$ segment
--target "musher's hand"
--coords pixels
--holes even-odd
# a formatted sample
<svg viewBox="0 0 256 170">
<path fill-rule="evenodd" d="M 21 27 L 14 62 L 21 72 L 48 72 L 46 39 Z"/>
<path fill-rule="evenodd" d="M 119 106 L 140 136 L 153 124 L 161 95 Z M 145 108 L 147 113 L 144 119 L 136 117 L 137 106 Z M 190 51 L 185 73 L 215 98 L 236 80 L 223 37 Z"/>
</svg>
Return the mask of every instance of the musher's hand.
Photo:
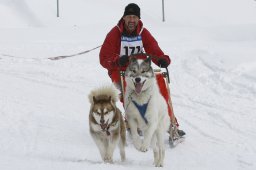
<svg viewBox="0 0 256 170">
<path fill-rule="evenodd" d="M 162 68 L 167 68 L 169 64 L 166 60 L 167 59 L 161 58 L 159 58 L 158 61 L 158 66 Z"/>
<path fill-rule="evenodd" d="M 121 66 L 125 66 L 129 61 L 129 56 L 127 55 L 122 55 L 119 60 L 119 65 Z"/>
</svg>

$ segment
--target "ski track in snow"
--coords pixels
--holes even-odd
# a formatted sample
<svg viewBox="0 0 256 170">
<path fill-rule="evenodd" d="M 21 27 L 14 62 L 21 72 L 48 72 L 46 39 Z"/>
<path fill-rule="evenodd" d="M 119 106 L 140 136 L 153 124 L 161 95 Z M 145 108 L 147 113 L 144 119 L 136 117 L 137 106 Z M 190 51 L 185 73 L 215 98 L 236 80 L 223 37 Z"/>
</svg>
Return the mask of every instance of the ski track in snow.
<svg viewBox="0 0 256 170">
<path fill-rule="evenodd" d="M 0 68 L 0 74 L 8 75 L 28 81 L 30 81 L 33 83 L 42 84 L 58 88 L 63 88 L 63 89 L 72 87 L 72 89 L 71 90 L 79 92 L 84 92 L 83 90 L 79 90 L 79 88 L 75 88 L 71 85 L 78 85 L 82 86 L 86 83 L 89 87 L 93 87 L 93 83 L 87 81 L 89 79 L 88 78 L 76 75 L 73 71 L 70 75 L 63 75 L 60 70 L 58 70 L 59 65 L 58 61 L 53 61 L 46 59 L 23 58 L 15 57 L 17 58 L 7 59 L 2 61 L 11 64 L 15 70 L 9 69 L 7 69 L 4 67 Z M 26 68 L 27 71 L 22 70 L 22 68 Z M 80 71 L 86 72 L 86 69 L 84 69 Z M 19 67 L 21 68 L 16 70 L 16 68 L 15 67 Z M 64 63 L 64 65 L 59 64 L 62 66 L 66 67 Z M 56 71 L 57 72 L 53 72 L 52 70 Z M 78 73 L 80 70 L 77 70 Z M 91 83 L 91 85 L 87 84 Z M 72 66 L 75 67 L 77 66 Z M 82 68 L 81 66 L 80 69 Z M 66 68 L 69 69 L 71 68 Z"/>
<path fill-rule="evenodd" d="M 204 60 L 202 56 L 191 59 L 181 60 L 182 64 L 177 70 L 183 74 L 186 81 L 194 83 L 184 85 L 184 91 L 173 95 L 174 103 L 178 111 L 183 110 L 187 113 L 178 116 L 182 126 L 185 126 L 188 134 L 188 139 L 192 134 L 215 145 L 228 145 L 232 148 L 238 144 L 246 148 L 251 146 L 251 152 L 256 153 L 256 148 L 250 143 L 241 144 L 245 141 L 256 137 L 254 133 L 243 127 L 244 122 L 239 125 L 239 119 L 243 121 L 249 121 L 249 119 L 240 119 L 242 109 L 232 108 L 226 107 L 228 102 L 232 102 L 238 106 L 240 102 L 248 106 L 247 111 L 251 112 L 255 110 L 252 99 L 255 98 L 254 87 L 248 88 L 255 79 L 242 76 L 237 78 L 246 80 L 248 82 L 238 83 L 234 82 L 235 78 L 229 80 L 228 78 L 234 75 L 226 70 L 219 64 L 215 65 Z M 65 61 L 51 61 L 44 59 L 12 58 L 4 56 L 0 65 L 9 65 L 9 67 L 0 67 L 0 73 L 2 76 L 26 82 L 25 84 L 38 84 L 39 86 L 55 89 L 59 91 L 66 90 L 75 94 L 83 94 L 87 93 L 83 87 L 85 84 L 89 89 L 94 86 L 95 81 L 89 82 L 86 80 L 90 79 L 90 75 L 81 75 L 80 71 L 87 71 L 82 66 L 80 59 Z M 39 110 L 46 104 L 34 103 L 32 109 L 22 111 L 24 115 L 12 121 L 7 121 L 6 126 L 13 127 L 9 129 L 9 133 L 13 133 L 20 141 L 24 148 L 22 152 L 30 159 L 34 159 L 49 160 L 57 162 L 65 162 L 85 164 L 93 166 L 95 165 L 106 166 L 99 160 L 77 157 L 73 154 L 74 158 L 59 156 L 54 153 L 51 158 L 51 153 L 42 154 L 38 147 L 42 141 L 40 141 L 45 132 L 50 131 L 57 136 L 62 132 L 49 122 L 56 121 L 55 117 L 45 117 L 48 123 L 44 121 L 39 124 L 29 123 L 38 117 L 37 113 L 33 113 L 33 110 Z M 0 101 L 5 108 L 1 108 L 1 115 L 8 120 L 12 119 L 13 117 L 8 118 L 6 111 L 18 112 L 16 109 L 10 109 L 8 105 L 16 105 L 20 108 L 21 105 L 29 105 L 30 100 L 25 97 L 20 101 L 18 95 L 15 101 L 15 97 L 8 102 Z M 124 166 L 132 164 L 134 167 L 139 166 L 143 166 L 150 167 L 148 161 L 144 162 L 139 162 L 129 159 L 124 163 L 115 160 L 115 166 Z M 236 156 L 241 167 L 248 167 L 253 166 L 253 163 L 246 161 L 243 156 L 238 154 Z M 225 128 L 225 132 L 235 134 L 240 138 L 236 141 L 225 138 L 225 134 L 220 131 Z M 49 136 L 48 140 L 44 141 L 50 148 L 52 144 Z M 130 142 L 126 152 L 128 152 L 133 149 Z M 220 134 L 212 133 L 210 129 L 216 129 Z M 10 146 L 16 145 L 13 138 L 10 142 Z M 207 96 L 198 94 L 202 89 Z M 185 90 L 185 88 L 194 88 L 194 91 Z M 229 113 L 235 114 L 234 118 L 229 117 Z M 173 82 L 184 82 L 181 80 L 177 79 Z M 172 150 L 168 150 L 166 154 L 171 154 Z M 199 122 L 206 122 L 198 126 L 197 123 Z M 205 128 L 209 125 L 213 127 L 209 129 Z M 210 56 L 206 51 L 203 55 Z M 71 72 L 63 71 L 70 68 Z M 229 148 L 226 152 L 232 152 Z M 29 117 L 28 121 L 23 118 Z M 185 142 L 180 145 L 186 145 L 186 140 Z M 168 148 L 167 141 L 165 146 Z M 10 149 L 7 146 L 6 151 Z M 15 147 L 10 150 L 15 150 Z M 57 121 L 62 124 L 60 120 Z"/>
<path fill-rule="evenodd" d="M 182 67 L 179 67 L 179 74 L 187 74 L 181 78 L 184 79 L 189 83 L 186 83 L 187 87 L 191 86 L 192 91 L 181 89 L 185 92 L 191 92 L 189 93 L 180 93 L 175 104 L 180 108 L 185 106 L 188 109 L 181 112 L 190 111 L 186 114 L 182 114 L 181 120 L 192 129 L 210 141 L 220 143 L 234 147 L 238 144 L 246 148 L 251 148 L 251 153 L 255 154 L 256 149 L 251 141 L 255 140 L 256 135 L 254 126 L 252 127 L 244 128 L 248 121 L 256 121 L 253 115 L 256 108 L 255 105 L 255 78 L 248 78 L 247 75 L 237 75 L 222 68 L 226 68 L 221 65 L 221 63 L 215 64 L 218 62 L 208 62 L 204 59 L 205 57 L 210 58 L 211 54 L 204 52 L 203 56 L 198 53 L 199 56 L 191 57 L 194 53 L 190 53 L 190 59 L 181 60 Z M 222 134 L 222 129 L 225 129 L 225 133 L 236 134 L 237 139 L 228 139 L 226 138 L 229 134 L 217 135 L 211 131 L 205 130 L 207 126 L 212 126 L 212 130 L 218 131 Z M 253 165 L 253 163 L 245 161 L 239 153 L 237 156 L 242 168 L 247 168 Z M 199 126 L 195 123 L 199 121 L 202 122 L 206 122 L 207 125 L 203 126 Z M 195 119 L 198 121 L 193 121 L 189 119 Z M 176 83 L 178 80 L 174 80 Z M 229 107 L 233 105 L 235 107 Z"/>
<path fill-rule="evenodd" d="M 9 128 L 8 132 L 13 134 L 13 138 L 9 139 L 9 145 L 1 149 L 19 154 L 23 153 L 28 160 L 38 160 L 69 163 L 76 164 L 86 164 L 86 166 L 113 166 L 102 163 L 98 154 L 92 157 L 84 156 L 82 152 L 74 153 L 78 150 L 72 146 L 75 142 L 85 150 L 94 145 L 90 139 L 90 143 L 83 143 L 83 140 L 75 140 L 80 138 L 79 134 L 85 135 L 85 138 L 90 138 L 89 134 L 83 134 L 85 129 L 83 121 L 79 121 L 80 117 L 87 117 L 84 113 L 89 106 L 86 100 L 87 89 L 91 89 L 99 82 L 89 74 L 82 74 L 88 70 L 93 70 L 94 66 L 87 68 L 83 67 L 85 60 L 83 57 L 53 61 L 45 59 L 38 59 L 3 55 L 0 64 L 0 77 L 8 79 L 12 79 L 12 81 L 21 82 L 21 86 L 9 86 L 16 91 L 24 87 L 29 91 L 26 87 L 27 85 L 36 89 L 45 88 L 47 94 L 50 91 L 65 92 L 69 95 L 73 95 L 80 98 L 82 94 L 83 101 L 79 101 L 79 105 L 86 104 L 83 110 L 77 110 L 79 115 L 75 116 L 73 121 L 77 121 L 77 126 L 72 125 L 67 119 L 68 112 L 63 111 L 62 109 L 49 110 L 55 106 L 44 108 L 49 102 L 43 100 L 45 96 L 40 99 L 36 99 L 31 107 L 32 99 L 22 96 L 17 95 L 12 97 L 4 96 L 7 100 L 0 100 L 2 106 L 0 114 L 6 121 L 3 128 Z M 206 51 L 202 53 L 194 52 L 190 52 L 191 58 L 182 58 L 178 61 L 179 65 L 174 71 L 176 75 L 183 75 L 179 77 L 171 77 L 174 86 L 170 86 L 174 88 L 173 100 L 176 113 L 181 125 L 187 133 L 187 139 L 175 149 L 170 149 L 166 140 L 167 155 L 174 156 L 173 150 L 178 149 L 183 146 L 192 145 L 191 140 L 202 140 L 213 145 L 214 147 L 227 146 L 225 154 L 232 154 L 237 160 L 240 167 L 244 169 L 255 165 L 243 155 L 237 154 L 233 151 L 238 145 L 241 150 L 251 148 L 248 154 L 256 154 L 256 149 L 252 142 L 247 142 L 256 139 L 254 131 L 249 129 L 253 127 L 245 127 L 246 122 L 250 121 L 250 117 L 254 119 L 253 115 L 255 108 L 254 102 L 255 96 L 254 78 L 248 78 L 246 74 L 236 75 L 232 72 L 224 69 L 221 62 L 210 62 L 204 59 L 206 58 L 210 59 L 212 54 Z M 115 154 L 115 167 L 123 166 L 144 167 L 151 167 L 151 156 L 148 161 L 141 157 L 138 161 L 133 159 L 131 155 L 134 149 L 130 142 L 126 148 L 127 156 L 127 161 L 123 163 L 119 161 L 118 148 Z M 62 130 L 68 123 L 71 129 L 80 129 L 78 133 L 74 135 L 74 140 L 69 140 L 72 135 Z M 38 146 L 43 144 L 47 148 L 54 148 L 55 142 L 63 139 L 55 149 L 55 151 L 46 151 Z M 42 117 L 42 112 L 56 112 L 58 117 L 46 115 Z M 74 150 L 65 152 L 61 151 L 63 146 Z M 16 144 L 15 137 L 19 142 L 23 149 L 15 146 Z M 191 152 L 195 154 L 199 154 L 196 146 Z M 70 99 L 63 98 L 59 102 L 69 102 Z M 240 103 L 247 108 L 245 110 L 239 107 Z M 70 110 L 75 109 L 70 106 L 63 108 Z M 229 132 L 235 139 L 226 136 Z M 108 77 L 104 77 L 105 81 L 109 81 Z M 57 103 L 50 105 L 62 106 Z M 97 64 L 97 59 L 91 62 Z M 61 136 L 64 132 L 68 136 Z M 167 163 L 167 167 L 173 165 Z M 92 148 L 88 151 L 93 153 Z M 181 84 L 180 88 L 176 83 Z M 59 98 L 53 95 L 54 99 Z M 23 113 L 22 117 L 18 112 Z M 43 141 L 42 137 L 47 137 Z M 11 111 L 13 115 L 9 115 Z M 36 120 L 40 117 L 40 121 Z M 237 80 L 244 80 L 241 82 Z M 14 106 L 18 108 L 11 108 Z"/>
</svg>

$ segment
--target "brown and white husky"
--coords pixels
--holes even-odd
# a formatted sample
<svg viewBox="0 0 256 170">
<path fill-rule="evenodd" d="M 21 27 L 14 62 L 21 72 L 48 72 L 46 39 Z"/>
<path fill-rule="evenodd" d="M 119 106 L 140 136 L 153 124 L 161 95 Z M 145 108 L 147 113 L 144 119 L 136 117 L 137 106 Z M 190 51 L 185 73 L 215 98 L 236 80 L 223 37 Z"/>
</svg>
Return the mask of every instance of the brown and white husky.
<svg viewBox="0 0 256 170">
<path fill-rule="evenodd" d="M 125 125 L 121 111 L 117 108 L 116 103 L 118 99 L 116 90 L 112 85 L 107 87 L 103 87 L 92 90 L 89 95 L 89 99 L 91 104 L 89 116 L 89 121 L 90 133 L 98 148 L 100 152 L 103 162 L 113 163 L 113 153 L 115 148 L 118 143 L 119 145 L 121 160 L 124 161 L 125 159 L 125 150 L 126 136 Z"/>
</svg>

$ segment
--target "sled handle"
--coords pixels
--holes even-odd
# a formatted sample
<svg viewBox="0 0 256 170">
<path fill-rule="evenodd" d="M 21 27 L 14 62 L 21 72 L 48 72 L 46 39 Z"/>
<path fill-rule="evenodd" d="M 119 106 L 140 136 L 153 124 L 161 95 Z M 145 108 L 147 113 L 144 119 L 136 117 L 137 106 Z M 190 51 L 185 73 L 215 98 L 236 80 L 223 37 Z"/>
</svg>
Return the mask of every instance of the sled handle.
<svg viewBox="0 0 256 170">
<path fill-rule="evenodd" d="M 169 72 L 167 68 L 166 67 L 166 72 L 162 72 L 163 76 L 167 79 L 168 84 L 170 84 Z"/>
<path fill-rule="evenodd" d="M 167 76 L 168 84 L 170 84 L 170 80 L 168 68 L 166 66 L 166 72 Z"/>
<path fill-rule="evenodd" d="M 121 87 L 122 96 L 124 97 L 124 80 L 125 72 L 124 71 L 120 71 Z"/>
</svg>

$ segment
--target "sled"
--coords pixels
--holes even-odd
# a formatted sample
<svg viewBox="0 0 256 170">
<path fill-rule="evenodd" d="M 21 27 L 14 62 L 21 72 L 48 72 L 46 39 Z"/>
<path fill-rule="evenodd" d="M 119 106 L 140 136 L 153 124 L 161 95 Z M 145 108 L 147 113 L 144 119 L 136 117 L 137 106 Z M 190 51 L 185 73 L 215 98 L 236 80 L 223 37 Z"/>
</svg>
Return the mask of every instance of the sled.
<svg viewBox="0 0 256 170">
<path fill-rule="evenodd" d="M 169 73 L 167 67 L 165 72 L 160 69 L 154 69 L 154 71 L 159 88 L 162 95 L 167 103 L 168 107 L 168 112 L 170 119 L 170 121 L 171 123 L 168 131 L 169 135 L 169 144 L 171 148 L 175 147 L 177 144 L 182 142 L 183 141 L 183 137 L 181 137 L 178 133 L 178 124 L 175 117 L 172 104 L 171 96 L 169 84 L 170 84 Z M 122 96 L 124 96 L 125 90 L 125 81 L 124 79 L 125 75 L 125 71 L 120 71 L 121 83 L 121 90 Z"/>
</svg>

